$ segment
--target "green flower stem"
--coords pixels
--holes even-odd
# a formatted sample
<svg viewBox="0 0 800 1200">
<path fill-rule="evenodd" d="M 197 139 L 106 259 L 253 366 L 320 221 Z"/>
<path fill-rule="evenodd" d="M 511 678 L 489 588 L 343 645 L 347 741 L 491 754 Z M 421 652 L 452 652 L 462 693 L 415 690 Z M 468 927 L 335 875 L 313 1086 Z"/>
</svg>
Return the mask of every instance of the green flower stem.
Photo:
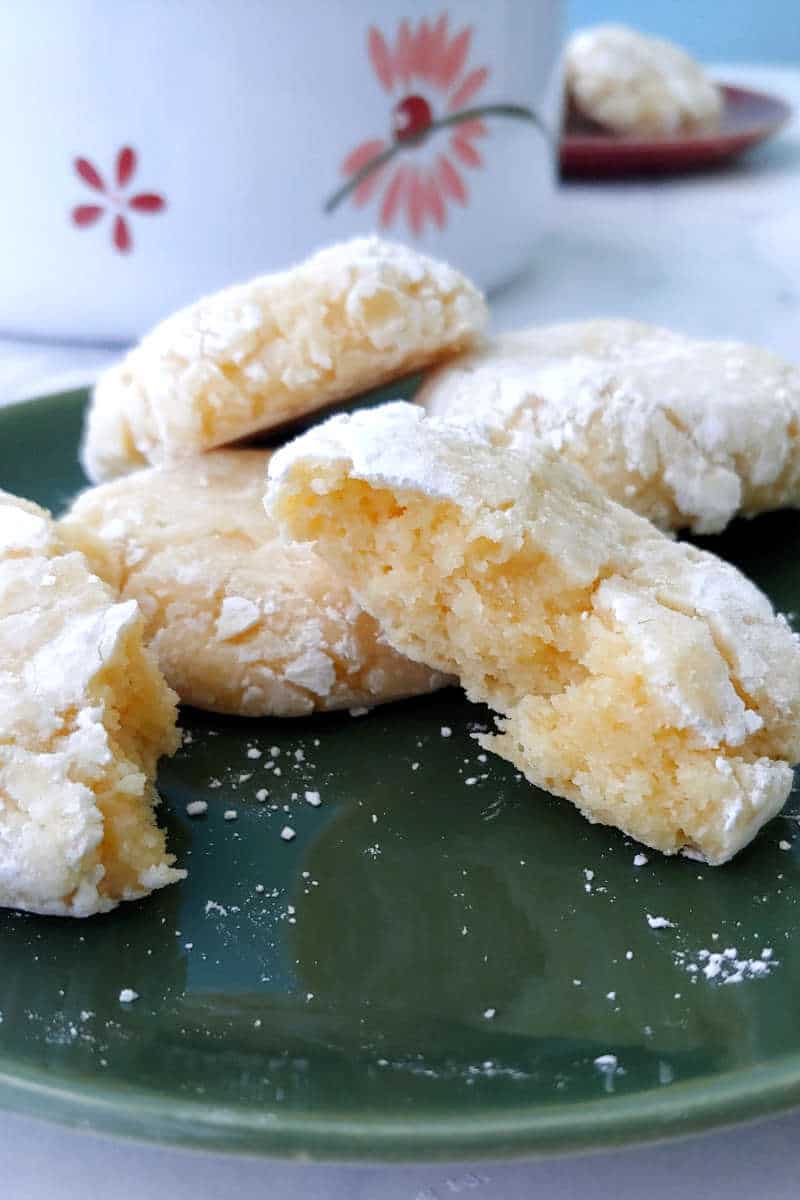
<svg viewBox="0 0 800 1200">
<path fill-rule="evenodd" d="M 415 138 L 409 138 L 401 142 L 396 142 L 376 155 L 348 179 L 324 204 L 324 212 L 330 213 L 367 178 L 386 164 L 399 153 L 410 146 L 420 145 L 436 131 L 488 116 L 496 116 L 527 121 L 536 126 L 548 142 L 552 143 L 551 134 L 542 120 L 532 109 L 517 104 L 492 104 L 462 110 L 434 120 L 422 134 Z"/>
<path fill-rule="evenodd" d="M 527 121 L 535 125 L 549 142 L 551 138 L 550 133 L 545 124 L 534 110 L 522 105 L 500 103 L 476 107 L 471 109 L 464 109 L 433 121 L 423 137 L 435 130 L 490 116 L 497 116 Z"/>
</svg>

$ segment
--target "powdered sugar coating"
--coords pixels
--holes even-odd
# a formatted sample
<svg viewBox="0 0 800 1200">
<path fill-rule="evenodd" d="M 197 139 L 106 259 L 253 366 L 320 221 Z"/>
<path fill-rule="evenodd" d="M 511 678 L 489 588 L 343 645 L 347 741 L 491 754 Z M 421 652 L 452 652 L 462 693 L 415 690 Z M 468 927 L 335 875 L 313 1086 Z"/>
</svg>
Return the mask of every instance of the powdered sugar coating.
<svg viewBox="0 0 800 1200">
<path fill-rule="evenodd" d="M 769 509 L 800 504 L 800 371 L 766 350 L 736 342 L 697 340 L 663 328 L 622 320 L 599 320 L 536 328 L 501 336 L 478 352 L 465 355 L 430 374 L 417 398 L 433 415 L 483 425 L 494 439 L 522 447 L 529 438 L 541 439 L 563 457 L 578 464 L 609 496 L 665 528 L 688 527 L 699 533 L 719 532 L 738 513 L 750 516 Z"/>
<path fill-rule="evenodd" d="M 219 450 L 186 464 L 143 471 L 84 492 L 61 524 L 62 535 L 86 554 L 94 570 L 124 597 L 137 600 L 144 615 L 147 636 L 167 679 L 183 701 L 204 709 L 246 716 L 287 716 L 377 703 L 435 689 L 444 679 L 399 655 L 382 640 L 378 627 L 309 547 L 284 544 L 265 513 L 262 502 L 269 452 L 265 450 Z"/>
<path fill-rule="evenodd" d="M 619 134 L 668 135 L 684 131 L 711 130 L 717 127 L 722 111 L 722 99 L 719 90 L 700 65 L 674 43 L 619 25 L 603 25 L 577 32 L 568 42 L 565 51 L 565 75 L 568 94 L 576 109 L 585 117 Z"/>
<path fill-rule="evenodd" d="M 792 785 L 791 764 L 800 757 L 800 643 L 760 591 L 732 566 L 689 545 L 672 541 L 643 519 L 609 500 L 580 471 L 532 441 L 521 451 L 493 444 L 473 429 L 428 417 L 411 405 L 396 404 L 328 421 L 274 455 L 267 505 L 289 534 L 314 540 L 316 549 L 354 589 L 397 648 L 435 668 L 459 675 L 469 695 L 503 712 L 500 735 L 484 742 L 512 761 L 536 784 L 573 800 L 589 819 L 608 822 L 668 854 L 685 848 L 715 864 L 730 858 L 780 809 Z"/>
<path fill-rule="evenodd" d="M 487 321 L 484 297 L 457 270 L 408 248 L 370 236 L 330 246 L 290 270 L 241 283 L 198 301 L 159 324 L 121 363 L 103 374 L 96 387 L 84 437 L 81 459 L 91 479 L 99 482 L 147 464 L 171 463 L 272 427 L 378 385 L 472 345 Z"/>
<path fill-rule="evenodd" d="M 508 470 L 487 475 L 476 490 L 474 465 L 469 454 L 464 453 L 464 439 L 458 430 L 449 431 L 444 422 L 427 420 L 422 408 L 396 401 L 373 409 L 333 417 L 315 426 L 277 451 L 269 462 L 266 506 L 269 514 L 273 496 L 290 480 L 295 466 L 320 460 L 340 467 L 350 477 L 395 490 L 417 490 L 436 499 L 450 499 L 472 511 L 478 511 L 487 505 L 498 506 L 514 498 L 525 485 L 531 474 L 530 465 L 518 454 L 508 455 Z M 320 474 L 310 485 L 320 495 L 327 490 L 326 478 Z"/>
<path fill-rule="evenodd" d="M 84 556 L 67 550 L 45 511 L 0 492 L 0 905 L 57 915 L 89 916 L 183 877 L 165 848 L 163 832 L 155 825 L 153 780 L 157 758 L 177 748 L 175 697 L 166 686 L 151 655 L 142 648 L 142 620 L 134 601 L 115 604 L 106 586 L 89 573 Z"/>
</svg>

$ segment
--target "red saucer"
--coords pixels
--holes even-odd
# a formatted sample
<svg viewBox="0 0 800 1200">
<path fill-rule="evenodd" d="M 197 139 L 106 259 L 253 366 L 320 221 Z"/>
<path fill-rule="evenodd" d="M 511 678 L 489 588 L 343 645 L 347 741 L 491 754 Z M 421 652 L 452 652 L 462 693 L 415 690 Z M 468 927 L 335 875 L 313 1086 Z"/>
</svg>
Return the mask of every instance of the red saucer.
<svg viewBox="0 0 800 1200">
<path fill-rule="evenodd" d="M 774 96 L 744 88 L 720 84 L 725 103 L 720 127 L 711 133 L 644 139 L 627 136 L 612 136 L 603 130 L 594 131 L 587 125 L 579 126 L 572 118 L 568 121 L 561 143 L 560 154 L 562 175 L 569 177 L 609 177 L 640 173 L 677 173 L 701 168 L 737 156 L 750 147 L 772 137 L 789 119 L 793 111 L 786 102 Z"/>
</svg>

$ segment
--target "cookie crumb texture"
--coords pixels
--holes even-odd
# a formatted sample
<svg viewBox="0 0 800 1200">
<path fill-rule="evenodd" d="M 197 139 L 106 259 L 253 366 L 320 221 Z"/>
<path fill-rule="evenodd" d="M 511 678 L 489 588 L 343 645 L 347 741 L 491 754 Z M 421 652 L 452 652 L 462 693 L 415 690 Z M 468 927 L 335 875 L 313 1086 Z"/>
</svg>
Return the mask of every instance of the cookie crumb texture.
<svg viewBox="0 0 800 1200">
<path fill-rule="evenodd" d="M 604 25 L 579 31 L 567 43 L 564 56 L 565 78 L 568 96 L 575 109 L 583 116 L 616 133 L 647 136 L 712 131 L 718 127 L 723 109 L 722 94 L 699 63 L 675 43 L 620 25 Z"/>
<path fill-rule="evenodd" d="M 379 702 L 434 690 L 445 681 L 440 675 L 403 657 L 386 644 L 377 625 L 325 563 L 306 546 L 284 544 L 262 507 L 269 451 L 221 449 L 176 467 L 145 470 L 82 493 L 60 526 L 62 536 L 87 556 L 93 570 L 125 599 L 136 599 L 145 617 L 146 634 L 167 679 L 183 702 L 208 710 L 246 716 L 292 716 Z"/>
<path fill-rule="evenodd" d="M 612 498 L 664 528 L 689 528 L 698 533 L 720 532 L 736 514 L 751 516 L 767 510 L 800 504 L 800 371 L 764 349 L 737 342 L 697 340 L 667 329 L 625 320 L 597 320 L 529 329 L 499 337 L 482 349 L 444 365 L 429 376 L 417 398 L 431 414 L 481 426 L 496 443 L 523 447 L 532 439 L 542 440 L 563 458 L 577 464 Z"/>
<path fill-rule="evenodd" d="M 41 913 L 82 917 L 110 910 L 123 900 L 134 899 L 185 876 L 165 849 L 165 834 L 156 826 L 154 809 L 158 801 L 153 782 L 158 757 L 177 750 L 176 699 L 165 683 L 150 652 L 143 648 L 143 624 L 135 602 L 114 603 L 107 587 L 88 570 L 83 556 L 64 547 L 48 514 L 29 503 L 0 492 L 0 905 Z"/>
<path fill-rule="evenodd" d="M 677 543 L 600 493 L 581 473 L 542 448 L 522 454 L 494 446 L 472 431 L 427 417 L 412 405 L 395 404 L 347 418 L 334 418 L 276 454 L 272 464 L 268 502 L 277 520 L 297 539 L 307 539 L 354 588 L 397 648 L 437 669 L 459 675 L 470 697 L 500 710 L 499 733 L 480 740 L 516 765 L 532 783 L 573 801 L 589 820 L 614 825 L 665 854 L 685 851 L 716 865 L 730 858 L 782 807 L 792 785 L 791 764 L 800 756 L 800 643 L 763 594 L 731 566 L 687 544 Z"/>
<path fill-rule="evenodd" d="M 402 246 L 372 237 L 332 245 L 287 271 L 254 279 L 199 300 L 161 323 L 118 365 L 106 372 L 96 384 L 80 457 L 90 478 L 99 482 L 148 464 L 170 463 L 271 428 L 401 376 L 473 344 L 488 320 L 484 297 L 460 274 L 445 264 Z"/>
</svg>

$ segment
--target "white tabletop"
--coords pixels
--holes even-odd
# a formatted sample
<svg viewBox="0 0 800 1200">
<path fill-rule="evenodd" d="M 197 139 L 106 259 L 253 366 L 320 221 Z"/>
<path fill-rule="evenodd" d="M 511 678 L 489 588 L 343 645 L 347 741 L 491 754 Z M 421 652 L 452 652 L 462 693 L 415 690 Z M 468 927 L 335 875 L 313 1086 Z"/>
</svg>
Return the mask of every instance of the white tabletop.
<svg viewBox="0 0 800 1200">
<path fill-rule="evenodd" d="M 671 325 L 699 335 L 736 337 L 756 342 L 798 360 L 800 348 L 800 119 L 779 140 L 754 152 L 744 166 L 674 180 L 568 185 L 562 191 L 551 231 L 540 245 L 532 271 L 492 299 L 496 328 L 601 315 L 619 315 Z M 339 1168 L 284 1165 L 148 1148 L 74 1133 L 17 1117 L 0 1116 L 0 1176 L 13 1200 L 80 1200 L 102 1193 L 104 1200 L 205 1197 L 271 1200 L 449 1200 L 456 1195 L 501 1200 L 540 1197 L 591 1200 L 664 1200 L 679 1195 L 706 1200 L 782 1200 L 797 1197 L 800 1168 L 800 1113 L 787 1117 L 660 1147 L 519 1165 L 436 1168 Z M 79 385 L 119 355 L 119 350 L 0 341 L 0 404 Z M 779 93 L 800 110 L 800 72 L 794 68 L 718 68 L 717 77 Z"/>
</svg>

